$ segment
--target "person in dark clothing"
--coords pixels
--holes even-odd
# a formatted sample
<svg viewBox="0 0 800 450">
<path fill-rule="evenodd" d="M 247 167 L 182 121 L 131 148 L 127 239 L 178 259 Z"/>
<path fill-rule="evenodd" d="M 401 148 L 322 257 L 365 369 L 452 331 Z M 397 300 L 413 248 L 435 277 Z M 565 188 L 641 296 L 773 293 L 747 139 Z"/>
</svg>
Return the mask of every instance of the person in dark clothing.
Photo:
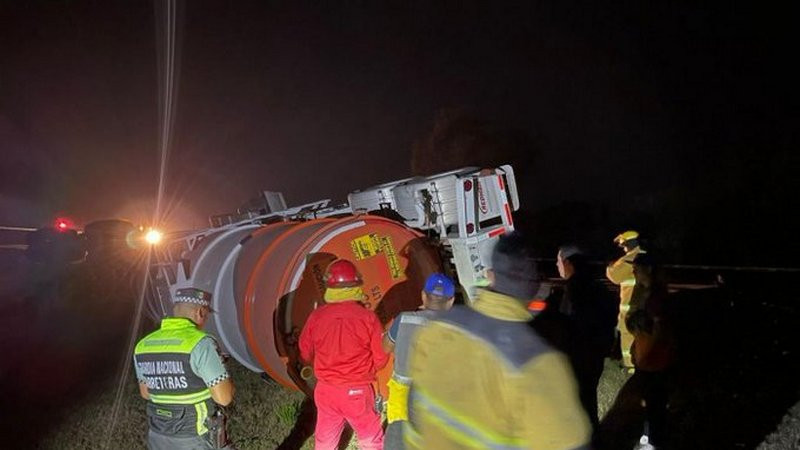
<svg viewBox="0 0 800 450">
<path fill-rule="evenodd" d="M 665 319 L 666 315 L 664 308 L 668 306 L 666 300 L 668 293 L 664 272 L 656 263 L 655 257 L 649 253 L 645 253 L 636 256 L 632 263 L 633 273 L 637 284 L 634 287 L 631 297 L 630 308 L 626 317 L 626 323 L 631 315 L 637 311 L 644 311 L 648 317 L 657 321 Z"/>
<path fill-rule="evenodd" d="M 668 313 L 668 291 L 660 271 L 650 256 L 643 254 L 636 257 L 633 263 L 633 271 L 636 281 L 630 311 L 626 317 L 626 326 L 633 335 L 634 339 L 631 349 L 632 360 L 636 369 L 636 377 L 641 379 L 642 393 L 646 414 L 647 427 L 645 433 L 650 444 L 657 447 L 664 444 L 667 434 L 667 405 L 670 392 L 670 370 L 675 360 L 675 347 Z"/>
<path fill-rule="evenodd" d="M 608 354 L 614 342 L 618 311 L 618 302 L 602 283 L 592 278 L 587 266 L 585 254 L 576 246 L 568 245 L 560 247 L 557 257 L 557 265 L 560 276 L 566 280 L 564 291 L 558 310 L 564 318 L 565 340 L 563 344 L 571 362 L 578 382 L 580 400 L 595 429 L 598 424 L 597 387 L 604 368 L 604 359 Z"/>
</svg>

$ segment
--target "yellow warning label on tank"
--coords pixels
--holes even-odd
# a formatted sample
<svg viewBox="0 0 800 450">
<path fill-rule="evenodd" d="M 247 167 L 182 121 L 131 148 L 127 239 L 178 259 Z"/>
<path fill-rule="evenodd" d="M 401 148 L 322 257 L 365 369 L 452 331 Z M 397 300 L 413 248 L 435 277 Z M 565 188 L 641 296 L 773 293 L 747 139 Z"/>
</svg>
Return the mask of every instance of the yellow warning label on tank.
<svg viewBox="0 0 800 450">
<path fill-rule="evenodd" d="M 379 239 L 381 248 L 386 257 L 391 276 L 394 279 L 398 279 L 403 275 L 401 266 L 398 260 L 397 255 L 390 236 L 380 236 Z"/>
<path fill-rule="evenodd" d="M 381 252 L 382 252 L 381 242 L 376 234 L 370 234 L 357 237 L 350 242 L 351 248 L 356 260 L 361 260 L 369 258 Z"/>
</svg>

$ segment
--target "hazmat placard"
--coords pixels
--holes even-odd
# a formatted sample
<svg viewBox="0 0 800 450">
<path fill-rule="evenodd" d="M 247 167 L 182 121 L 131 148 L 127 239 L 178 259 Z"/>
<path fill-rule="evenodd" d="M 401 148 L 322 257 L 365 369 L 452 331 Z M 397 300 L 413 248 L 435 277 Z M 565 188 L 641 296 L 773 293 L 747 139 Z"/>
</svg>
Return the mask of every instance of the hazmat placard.
<svg viewBox="0 0 800 450">
<path fill-rule="evenodd" d="M 351 249 L 356 260 L 358 261 L 370 258 L 379 254 L 384 254 L 386 258 L 387 263 L 392 279 L 400 279 L 403 275 L 403 271 L 397 256 L 397 254 L 390 235 L 380 236 L 375 233 L 361 236 L 350 241 Z"/>
<path fill-rule="evenodd" d="M 377 235 L 373 233 L 368 235 L 359 236 L 351 241 L 350 244 L 352 251 L 356 260 L 360 260 L 367 259 L 374 256 L 382 251 L 381 243 Z"/>
<path fill-rule="evenodd" d="M 381 249 L 385 255 L 392 279 L 398 279 L 403 275 L 401 267 L 397 257 L 397 255 L 390 236 L 379 236 L 380 245 Z"/>
</svg>

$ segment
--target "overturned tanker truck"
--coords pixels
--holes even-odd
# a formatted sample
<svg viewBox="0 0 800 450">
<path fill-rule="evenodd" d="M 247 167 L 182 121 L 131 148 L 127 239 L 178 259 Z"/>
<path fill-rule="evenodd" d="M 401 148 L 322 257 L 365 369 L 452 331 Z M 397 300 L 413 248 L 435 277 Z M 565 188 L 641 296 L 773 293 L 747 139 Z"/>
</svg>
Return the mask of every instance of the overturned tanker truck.
<svg viewBox="0 0 800 450">
<path fill-rule="evenodd" d="M 164 242 L 155 249 L 150 274 L 147 307 L 151 319 L 158 320 L 171 312 L 171 299 L 177 289 L 192 286 L 212 293 L 214 311 L 205 329 L 216 335 L 223 351 L 252 371 L 262 372 L 288 388 L 310 392 L 309 380 L 302 376 L 297 345 L 299 334 L 310 312 L 323 301 L 323 272 L 328 264 L 339 257 L 353 261 L 364 278 L 365 305 L 376 312 L 385 328 L 399 312 L 417 309 L 425 277 L 433 271 L 445 272 L 458 280 L 460 299 L 469 304 L 476 294 L 475 287 L 484 283 L 492 249 L 500 235 L 514 228 L 512 213 L 520 207 L 512 166 L 506 165 L 493 169 L 465 168 L 432 176 L 405 179 L 351 192 L 346 205 L 330 206 L 328 200 L 287 208 L 280 193 L 264 192 L 261 204 L 239 209 L 234 213 L 211 217 L 211 228 L 167 235 Z M 391 373 L 391 364 L 378 375 L 382 390 Z"/>
</svg>

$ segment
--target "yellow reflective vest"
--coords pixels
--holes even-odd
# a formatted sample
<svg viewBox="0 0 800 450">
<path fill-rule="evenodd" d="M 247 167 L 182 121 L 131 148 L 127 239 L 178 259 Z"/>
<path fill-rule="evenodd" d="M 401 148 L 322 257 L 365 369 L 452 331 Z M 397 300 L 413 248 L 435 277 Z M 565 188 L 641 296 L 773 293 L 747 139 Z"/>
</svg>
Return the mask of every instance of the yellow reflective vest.
<svg viewBox="0 0 800 450">
<path fill-rule="evenodd" d="M 160 328 L 145 337 L 137 343 L 134 353 L 134 361 L 143 377 L 140 382 L 147 384 L 149 395 L 147 410 L 151 429 L 162 434 L 178 437 L 191 437 L 208 433 L 206 419 L 215 411 L 216 406 L 212 399 L 210 390 L 201 377 L 191 369 L 191 354 L 196 345 L 208 335 L 188 319 L 180 317 L 167 317 L 162 320 Z"/>
</svg>

